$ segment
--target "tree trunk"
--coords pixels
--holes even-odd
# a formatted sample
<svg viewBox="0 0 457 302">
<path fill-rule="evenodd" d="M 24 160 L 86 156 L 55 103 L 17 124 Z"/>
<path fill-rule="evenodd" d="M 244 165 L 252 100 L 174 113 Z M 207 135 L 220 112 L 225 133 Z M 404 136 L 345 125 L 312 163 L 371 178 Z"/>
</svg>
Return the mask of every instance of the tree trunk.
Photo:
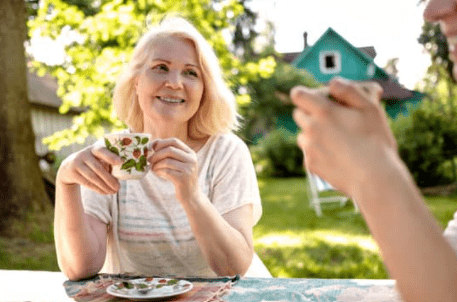
<svg viewBox="0 0 457 302">
<path fill-rule="evenodd" d="M 41 217 L 49 217 L 52 207 L 45 192 L 44 184 L 38 162 L 38 158 L 35 152 L 35 136 L 32 129 L 27 90 L 26 67 L 24 44 L 26 36 L 26 13 L 24 0 L 0 0 L 0 149 L 0 235 L 11 235 L 19 230 L 27 230 L 26 224 L 32 223 L 36 226 L 42 223 Z M 40 219 L 41 223 L 35 220 Z"/>
</svg>

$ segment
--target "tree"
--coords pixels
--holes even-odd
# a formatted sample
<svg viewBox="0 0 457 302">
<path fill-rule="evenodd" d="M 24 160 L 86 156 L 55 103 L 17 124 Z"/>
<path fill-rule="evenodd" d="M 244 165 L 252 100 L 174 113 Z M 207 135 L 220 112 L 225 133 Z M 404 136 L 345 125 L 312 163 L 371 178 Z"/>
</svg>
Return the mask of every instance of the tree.
<svg viewBox="0 0 457 302">
<path fill-rule="evenodd" d="M 0 57 L 0 86 L 2 90 L 0 97 L 0 166 L 2 170 L 0 177 L 0 235 L 12 235 L 20 225 L 42 217 L 46 219 L 51 216 L 52 207 L 46 194 L 38 163 L 38 158 L 35 152 L 35 137 L 32 129 L 29 105 L 27 94 L 26 66 L 24 44 L 26 36 L 26 13 L 24 1 L 10 0 L 0 0 Z M 43 227 L 50 227 L 49 219 Z"/>
<path fill-rule="evenodd" d="M 278 59 L 277 66 L 272 76 L 267 79 L 250 82 L 247 88 L 252 98 L 251 102 L 242 107 L 242 113 L 245 118 L 244 126 L 240 133 L 248 142 L 254 143 L 260 138 L 272 131 L 280 127 L 285 128 L 291 132 L 297 132 L 298 129 L 292 118 L 292 112 L 294 107 L 289 97 L 289 93 L 292 88 L 297 85 L 302 85 L 310 87 L 317 87 L 318 83 L 314 80 L 312 76 L 304 70 L 300 70 L 285 62 Z"/>
<path fill-rule="evenodd" d="M 446 38 L 442 32 L 441 33 L 440 24 L 432 23 L 425 21 L 422 27 L 422 32 L 417 41 L 424 46 L 425 50 L 429 53 L 431 57 L 432 65 L 436 65 L 440 66 L 445 69 L 450 80 L 455 83 L 453 72 L 453 67 L 454 63 L 450 60 L 449 55 L 449 51 L 447 42 Z"/>
<path fill-rule="evenodd" d="M 60 109 L 61 113 L 65 113 L 72 107 L 83 107 L 87 109 L 75 119 L 73 127 L 55 134 L 47 140 L 51 149 L 59 149 L 76 141 L 82 143 L 88 135 L 101 136 L 104 132 L 104 125 L 115 129 L 124 127 L 113 114 L 111 107 L 111 99 L 115 81 L 121 70 L 124 62 L 127 62 L 139 37 L 146 31 L 149 24 L 154 24 L 163 18 L 166 13 L 175 12 L 190 20 L 210 42 L 218 55 L 222 68 L 230 86 L 235 91 L 250 81 L 270 76 L 275 66 L 275 60 L 271 57 L 261 59 L 256 62 L 247 62 L 229 52 L 223 33 L 230 33 L 237 18 L 245 10 L 238 1 L 184 0 L 180 1 L 130 0 L 103 0 L 92 2 L 80 0 L 42 0 L 36 16 L 29 22 L 30 36 L 39 35 L 55 38 L 67 34 L 71 38 L 66 46 L 67 59 L 59 66 L 48 66 L 39 62 L 34 62 L 34 66 L 41 74 L 48 72 L 57 78 L 59 85 L 58 93 L 62 98 L 64 103 Z M 249 95 L 238 95 L 239 104 L 249 103 Z"/>
</svg>

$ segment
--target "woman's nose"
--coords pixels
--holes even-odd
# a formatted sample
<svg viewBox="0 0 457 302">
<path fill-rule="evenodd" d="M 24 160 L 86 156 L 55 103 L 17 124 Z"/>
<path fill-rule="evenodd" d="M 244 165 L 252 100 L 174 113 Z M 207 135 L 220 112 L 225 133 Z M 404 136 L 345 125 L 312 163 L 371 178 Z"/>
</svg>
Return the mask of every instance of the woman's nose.
<svg viewBox="0 0 457 302">
<path fill-rule="evenodd" d="M 457 15 L 457 5 L 456 0 L 430 0 L 427 4 L 423 15 L 426 20 L 430 22 L 435 22 L 439 21 L 443 18 L 448 15 L 453 14 Z"/>
<path fill-rule="evenodd" d="M 169 72 L 167 77 L 165 85 L 170 88 L 175 89 L 179 89 L 183 87 L 182 82 L 181 76 L 179 72 Z"/>
</svg>

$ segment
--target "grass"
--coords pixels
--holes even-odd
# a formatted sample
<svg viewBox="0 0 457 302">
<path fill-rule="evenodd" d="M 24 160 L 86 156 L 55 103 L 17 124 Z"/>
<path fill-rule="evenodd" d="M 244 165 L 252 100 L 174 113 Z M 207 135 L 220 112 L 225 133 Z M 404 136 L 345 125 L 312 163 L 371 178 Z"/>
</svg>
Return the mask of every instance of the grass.
<svg viewBox="0 0 457 302">
<path fill-rule="evenodd" d="M 263 206 L 263 216 L 254 229 L 254 242 L 256 251 L 274 277 L 311 278 L 351 278 L 372 279 L 388 277 L 380 256 L 378 248 L 371 236 L 363 219 L 349 201 L 343 208 L 336 204 L 323 205 L 323 216 L 318 218 L 309 204 L 306 179 L 301 178 L 286 179 L 260 179 L 259 184 Z M 28 235 L 16 238 L 0 238 L 0 269 L 21 269 L 58 271 L 55 251 L 51 233 L 44 233 L 37 230 L 28 230 Z M 457 207 L 457 196 L 449 197 L 426 197 L 427 204 L 443 228 L 452 217 Z"/>
<path fill-rule="evenodd" d="M 274 277 L 315 278 L 360 278 L 375 279 L 388 277 L 380 256 L 378 247 L 370 234 L 367 226 L 360 214 L 356 212 L 353 205 L 349 202 L 342 208 L 338 203 L 322 205 L 324 214 L 321 218 L 316 216 L 314 210 L 310 207 L 307 192 L 308 187 L 305 179 L 301 178 L 294 179 L 261 179 L 259 182 L 264 212 L 261 219 L 254 229 L 255 249 Z M 457 197 L 430 197 L 426 198 L 428 206 L 444 229 L 457 207 Z"/>
</svg>

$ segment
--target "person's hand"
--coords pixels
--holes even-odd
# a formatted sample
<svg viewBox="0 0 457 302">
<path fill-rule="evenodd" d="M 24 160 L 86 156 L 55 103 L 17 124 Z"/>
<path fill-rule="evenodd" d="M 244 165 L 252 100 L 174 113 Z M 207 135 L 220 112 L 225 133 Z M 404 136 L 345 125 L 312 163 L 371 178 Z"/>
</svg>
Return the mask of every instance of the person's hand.
<svg viewBox="0 0 457 302">
<path fill-rule="evenodd" d="M 197 198 L 199 193 L 198 178 L 198 172 L 197 157 L 195 152 L 181 140 L 174 138 L 158 140 L 153 143 L 154 154 L 148 159 L 152 166 L 151 170 L 159 176 L 174 183 L 176 194 L 176 198 L 182 203 Z"/>
<path fill-rule="evenodd" d="M 308 170 L 318 175 L 346 194 L 351 195 L 355 185 L 369 173 L 376 173 L 381 169 L 385 156 L 391 156 L 393 151 L 396 155 L 396 142 L 388 126 L 384 111 L 380 105 L 380 100 L 382 93 L 382 89 L 377 83 L 369 83 L 361 84 L 335 77 L 329 84 L 328 88 L 318 89 L 310 89 L 300 86 L 293 88 L 291 92 L 292 101 L 298 107 L 294 110 L 293 117 L 297 124 L 302 130 L 298 137 L 298 145 L 303 150 L 305 157 L 305 165 Z M 327 96 L 332 95 L 333 101 Z"/>
<path fill-rule="evenodd" d="M 121 158 L 104 147 L 102 146 L 91 146 L 71 155 L 63 161 L 57 175 L 57 180 L 66 185 L 74 185 L 76 184 L 85 186 L 101 194 L 107 195 L 116 193 L 119 189 L 119 181 L 113 176 L 110 173 L 112 165 L 116 165 L 122 163 Z"/>
</svg>

